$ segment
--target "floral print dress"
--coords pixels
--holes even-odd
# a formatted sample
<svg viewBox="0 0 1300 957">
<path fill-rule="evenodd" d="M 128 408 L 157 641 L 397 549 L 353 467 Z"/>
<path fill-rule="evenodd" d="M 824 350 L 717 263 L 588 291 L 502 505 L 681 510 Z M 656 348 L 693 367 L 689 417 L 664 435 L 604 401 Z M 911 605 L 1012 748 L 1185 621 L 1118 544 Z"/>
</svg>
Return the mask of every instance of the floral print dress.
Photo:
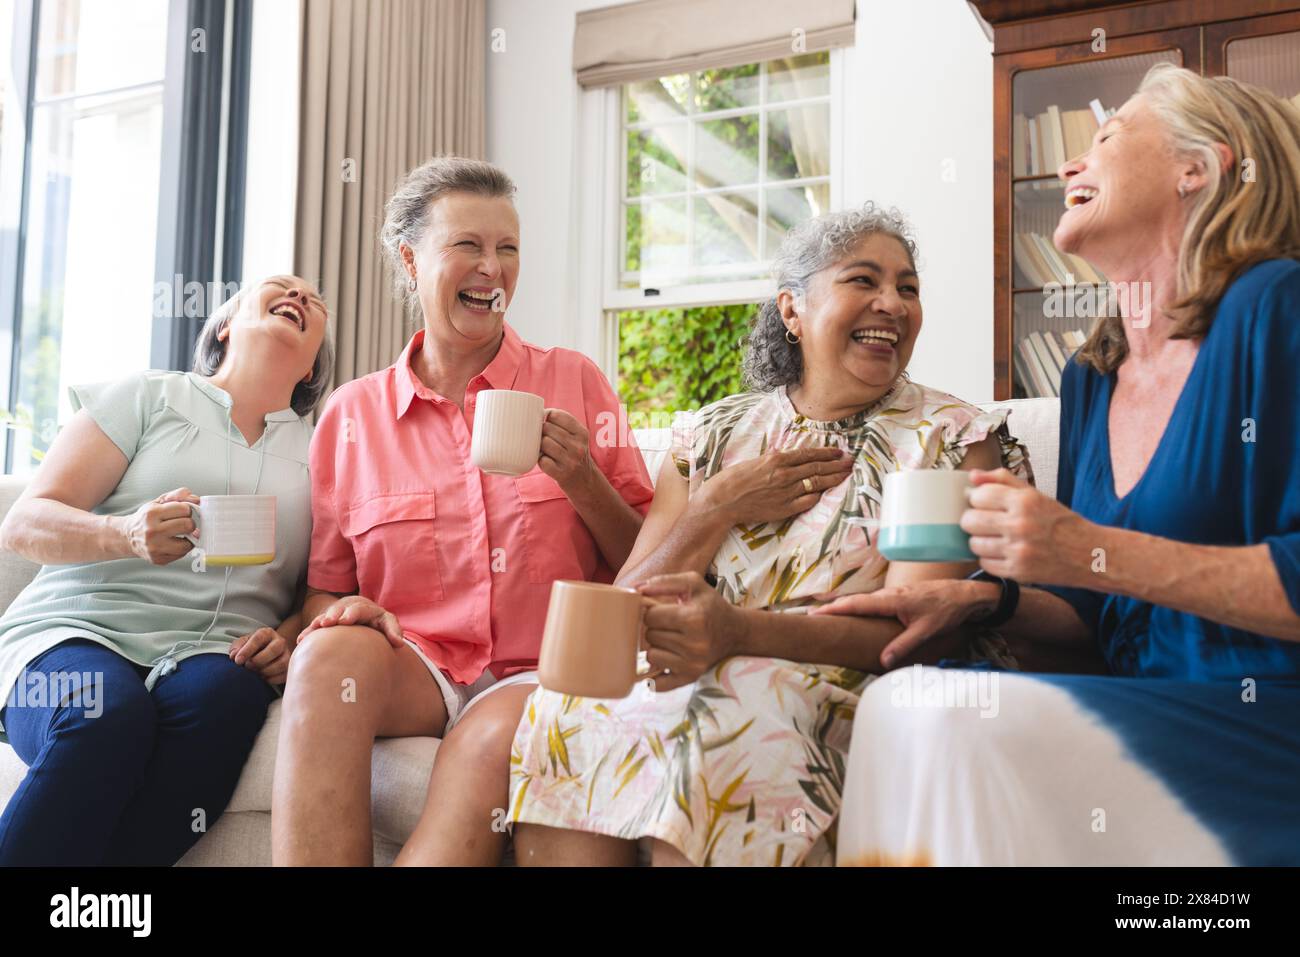
<svg viewBox="0 0 1300 957">
<path fill-rule="evenodd" d="M 722 661 L 692 684 L 660 694 L 644 681 L 625 700 L 584 699 L 538 688 L 529 699 L 512 747 L 509 820 L 633 839 L 651 837 L 666 841 L 697 865 L 793 865 L 831 862 L 851 730 L 859 696 L 873 676 L 851 668 L 739 655 Z M 677 419 L 671 453 L 692 494 L 722 469 L 772 450 L 837 445 L 855 456 L 854 470 L 841 485 L 827 490 L 814 508 L 780 522 L 733 527 L 712 561 L 708 577 L 725 599 L 741 607 L 784 613 L 882 587 L 889 564 L 874 547 L 883 474 L 900 469 L 955 468 L 966 455 L 965 447 L 996 434 L 1005 467 L 1032 481 L 1027 453 L 1005 428 L 1009 410 L 985 411 L 903 377 L 874 405 L 838 421 L 813 421 L 795 411 L 784 388 L 733 395 Z"/>
</svg>

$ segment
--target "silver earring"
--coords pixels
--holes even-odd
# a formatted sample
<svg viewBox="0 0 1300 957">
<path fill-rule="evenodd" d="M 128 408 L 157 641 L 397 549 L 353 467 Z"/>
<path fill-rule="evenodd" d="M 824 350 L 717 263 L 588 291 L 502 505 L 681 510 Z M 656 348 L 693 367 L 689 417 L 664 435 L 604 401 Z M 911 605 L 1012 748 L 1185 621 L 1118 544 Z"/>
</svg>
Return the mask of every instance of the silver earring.
<svg viewBox="0 0 1300 957">
<path fill-rule="evenodd" d="M 1181 199 L 1185 199 L 1188 194 L 1188 189 L 1185 183 L 1180 183 L 1178 187 L 1178 194 Z"/>
<path fill-rule="evenodd" d="M 788 328 L 785 333 L 786 341 L 791 344 L 797 344 L 801 341 L 801 337 L 792 333 Z"/>
<path fill-rule="evenodd" d="M 417 282 L 416 277 L 412 276 L 408 278 L 407 287 L 407 291 L 413 293 L 417 290 Z"/>
</svg>

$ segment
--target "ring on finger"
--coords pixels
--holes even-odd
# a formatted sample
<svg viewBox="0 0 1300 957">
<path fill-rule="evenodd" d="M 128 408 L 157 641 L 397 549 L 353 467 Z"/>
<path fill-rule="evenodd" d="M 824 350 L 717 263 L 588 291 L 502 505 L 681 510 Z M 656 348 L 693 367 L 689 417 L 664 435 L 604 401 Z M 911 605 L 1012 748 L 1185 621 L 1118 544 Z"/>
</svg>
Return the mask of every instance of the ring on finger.
<svg viewBox="0 0 1300 957">
<path fill-rule="evenodd" d="M 811 493 L 814 489 L 813 484 L 810 478 L 804 477 L 802 481 L 803 486 L 806 493 Z"/>
</svg>

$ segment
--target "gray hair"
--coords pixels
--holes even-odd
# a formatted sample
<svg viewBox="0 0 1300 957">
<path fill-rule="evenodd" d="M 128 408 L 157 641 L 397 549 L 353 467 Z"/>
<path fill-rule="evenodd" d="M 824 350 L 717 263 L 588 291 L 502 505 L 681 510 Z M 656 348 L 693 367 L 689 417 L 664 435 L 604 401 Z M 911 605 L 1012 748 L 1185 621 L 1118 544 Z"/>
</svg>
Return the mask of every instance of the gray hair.
<svg viewBox="0 0 1300 957">
<path fill-rule="evenodd" d="M 212 312 L 202 328 L 196 342 L 193 360 L 193 372 L 208 378 L 216 373 L 227 352 L 228 342 L 218 338 L 218 333 L 226 327 L 242 306 L 250 290 L 259 288 L 261 283 L 246 286 Z M 334 365 L 334 346 L 331 331 L 332 323 L 327 311 L 326 330 L 312 368 L 312 375 L 309 381 L 295 384 L 291 398 L 291 409 L 300 416 L 306 416 L 313 412 L 329 388 Z"/>
<path fill-rule="evenodd" d="M 418 297 L 408 288 L 408 275 L 400 250 L 402 243 L 414 248 L 421 241 L 428 226 L 428 216 L 433 202 L 448 193 L 462 192 L 491 197 L 504 197 L 512 200 L 517 188 L 510 177 L 497 166 L 484 161 L 452 156 L 432 158 L 411 170 L 400 182 L 386 206 L 386 217 L 379 236 L 384 257 L 392 274 L 395 294 L 412 313 L 418 311 Z"/>
<path fill-rule="evenodd" d="M 869 201 L 859 207 L 820 215 L 797 225 L 788 232 L 771 265 L 778 292 L 789 291 L 798 299 L 805 297 L 814 276 L 840 259 L 867 236 L 879 233 L 895 238 L 904 248 L 915 270 L 917 249 L 911 237 L 912 229 L 898 210 L 881 208 Z M 802 377 L 803 363 L 799 345 L 788 341 L 777 298 L 773 296 L 765 302 L 752 320 L 743 363 L 744 380 L 751 389 L 763 391 L 798 383 Z"/>
</svg>

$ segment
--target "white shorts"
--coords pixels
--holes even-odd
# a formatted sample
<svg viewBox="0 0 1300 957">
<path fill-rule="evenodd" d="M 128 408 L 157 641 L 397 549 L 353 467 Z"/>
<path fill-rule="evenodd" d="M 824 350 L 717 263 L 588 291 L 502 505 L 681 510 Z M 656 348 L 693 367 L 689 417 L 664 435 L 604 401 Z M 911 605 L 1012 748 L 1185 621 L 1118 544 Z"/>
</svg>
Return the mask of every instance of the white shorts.
<svg viewBox="0 0 1300 957">
<path fill-rule="evenodd" d="M 430 671 L 443 696 L 448 716 L 448 720 L 443 733 L 444 737 L 462 717 L 480 700 L 493 692 L 509 686 L 528 683 L 538 684 L 538 676 L 535 670 L 515 674 L 499 680 L 487 668 L 473 684 L 463 685 L 452 682 L 415 642 L 408 638 L 403 639 L 416 653 Z"/>
</svg>

